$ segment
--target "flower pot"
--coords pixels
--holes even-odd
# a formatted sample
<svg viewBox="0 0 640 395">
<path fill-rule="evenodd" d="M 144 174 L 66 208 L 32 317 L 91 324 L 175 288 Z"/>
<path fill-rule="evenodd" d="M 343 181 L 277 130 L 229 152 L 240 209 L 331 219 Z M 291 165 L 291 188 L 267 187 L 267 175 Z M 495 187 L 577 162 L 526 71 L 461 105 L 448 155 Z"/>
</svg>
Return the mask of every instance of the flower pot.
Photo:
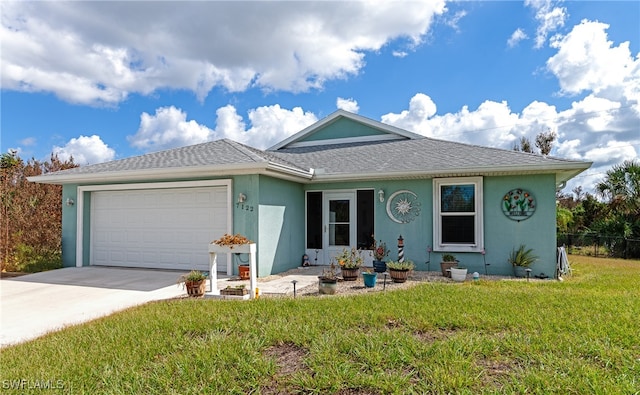
<svg viewBox="0 0 640 395">
<path fill-rule="evenodd" d="M 234 296 L 243 296 L 248 294 L 248 290 L 244 288 L 240 288 L 228 287 L 224 289 L 219 290 L 221 295 Z"/>
<path fill-rule="evenodd" d="M 523 266 L 514 266 L 514 276 L 520 278 L 525 278 L 526 276 L 526 271 L 527 267 Z"/>
<path fill-rule="evenodd" d="M 363 275 L 364 283 L 365 287 L 370 288 L 371 288 L 375 287 L 377 280 L 377 273 L 373 273 L 363 272 L 362 275 Z"/>
<path fill-rule="evenodd" d="M 387 270 L 387 266 L 385 262 L 384 261 L 374 260 L 373 263 L 374 271 L 377 273 L 383 273 Z"/>
<path fill-rule="evenodd" d="M 333 279 L 319 278 L 319 294 L 323 294 L 332 295 L 336 293 L 337 289 L 337 280 Z"/>
<path fill-rule="evenodd" d="M 197 281 L 185 281 L 185 286 L 188 296 L 193 297 L 201 297 L 205 295 L 206 280 L 201 280 Z"/>
<path fill-rule="evenodd" d="M 344 280 L 345 281 L 354 281 L 358 278 L 359 272 L 359 268 L 355 268 L 351 269 L 347 268 L 341 268 L 341 273 Z"/>
<path fill-rule="evenodd" d="M 392 269 L 388 268 L 388 271 L 393 282 L 398 283 L 403 283 L 407 281 L 410 270 L 402 270 Z"/>
<path fill-rule="evenodd" d="M 447 277 L 451 277 L 450 272 L 446 271 L 457 265 L 457 262 L 453 261 L 449 261 L 443 262 L 445 261 L 441 262 L 440 261 L 441 271 L 443 276 Z"/>
<path fill-rule="evenodd" d="M 466 278 L 467 273 L 467 269 L 465 268 L 460 268 L 452 267 L 450 270 L 452 280 L 459 282 L 464 282 Z"/>
<path fill-rule="evenodd" d="M 239 275 L 242 280 L 248 280 L 250 276 L 249 275 L 249 265 L 239 265 L 238 267 L 239 271 Z"/>
</svg>

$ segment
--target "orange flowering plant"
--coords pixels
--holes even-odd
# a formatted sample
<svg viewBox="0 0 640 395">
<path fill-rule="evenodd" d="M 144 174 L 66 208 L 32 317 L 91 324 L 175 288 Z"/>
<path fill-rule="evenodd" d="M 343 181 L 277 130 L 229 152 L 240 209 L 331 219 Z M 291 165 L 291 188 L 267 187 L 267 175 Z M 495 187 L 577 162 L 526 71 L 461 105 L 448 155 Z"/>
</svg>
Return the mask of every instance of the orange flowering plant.
<svg viewBox="0 0 640 395">
<path fill-rule="evenodd" d="M 336 258 L 341 268 L 350 269 L 355 269 L 360 267 L 363 263 L 363 259 L 360 254 L 360 252 L 354 247 L 349 250 L 345 248 Z"/>
</svg>

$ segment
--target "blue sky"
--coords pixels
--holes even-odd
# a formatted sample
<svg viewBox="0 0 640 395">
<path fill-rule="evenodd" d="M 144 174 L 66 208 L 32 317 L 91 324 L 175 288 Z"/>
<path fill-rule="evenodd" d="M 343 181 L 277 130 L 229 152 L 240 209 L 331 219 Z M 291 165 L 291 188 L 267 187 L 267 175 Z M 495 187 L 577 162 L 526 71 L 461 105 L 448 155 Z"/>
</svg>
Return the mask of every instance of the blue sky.
<svg viewBox="0 0 640 395">
<path fill-rule="evenodd" d="M 63 158 L 71 155 L 82 166 L 226 137 L 264 149 L 341 108 L 430 137 L 509 149 L 523 136 L 534 140 L 537 133 L 550 130 L 559 134 L 552 156 L 595 162 L 592 168 L 571 182 L 566 191 L 581 184 L 588 192 L 610 166 L 638 157 L 640 139 L 640 1 L 601 1 L 567 2 L 547 1 L 445 2 L 440 0 L 419 2 L 290 2 L 2 2 L 1 151 L 17 150 L 22 158 L 46 159 L 53 151 Z"/>
</svg>

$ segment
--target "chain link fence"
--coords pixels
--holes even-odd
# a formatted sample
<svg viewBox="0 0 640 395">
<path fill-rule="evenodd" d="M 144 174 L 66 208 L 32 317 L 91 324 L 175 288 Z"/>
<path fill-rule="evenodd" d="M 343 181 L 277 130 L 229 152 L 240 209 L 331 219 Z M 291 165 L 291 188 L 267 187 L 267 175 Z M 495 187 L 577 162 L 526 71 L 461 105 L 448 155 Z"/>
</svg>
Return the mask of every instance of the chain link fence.
<svg viewBox="0 0 640 395">
<path fill-rule="evenodd" d="M 640 239 L 633 239 L 616 236 L 610 236 L 593 233 L 574 234 L 562 233 L 557 233 L 557 240 L 558 246 L 566 246 L 568 253 L 586 255 L 600 257 L 614 257 L 628 259 L 640 259 Z"/>
</svg>

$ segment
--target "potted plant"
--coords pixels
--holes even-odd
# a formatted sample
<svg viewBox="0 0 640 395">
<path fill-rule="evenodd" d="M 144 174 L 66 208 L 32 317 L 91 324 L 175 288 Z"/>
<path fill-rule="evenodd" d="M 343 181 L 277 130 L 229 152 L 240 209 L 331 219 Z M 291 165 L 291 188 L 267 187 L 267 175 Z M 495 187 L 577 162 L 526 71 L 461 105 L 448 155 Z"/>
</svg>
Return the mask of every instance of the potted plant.
<svg viewBox="0 0 640 395">
<path fill-rule="evenodd" d="M 391 278 L 392 278 L 393 282 L 400 283 L 404 283 L 408 278 L 409 272 L 415 268 L 414 262 L 410 260 L 406 260 L 402 262 L 398 261 L 388 261 L 386 265 Z"/>
<path fill-rule="evenodd" d="M 446 277 L 451 277 L 451 275 L 449 271 L 448 270 L 457 265 L 458 262 L 454 254 L 442 254 L 441 262 L 440 263 L 442 275 Z"/>
<path fill-rule="evenodd" d="M 183 284 L 186 289 L 187 293 L 190 297 L 200 297 L 204 296 L 205 292 L 206 280 L 207 276 L 203 272 L 196 270 L 192 270 L 187 275 L 183 275 L 179 278 L 178 282 Z"/>
<path fill-rule="evenodd" d="M 335 270 L 335 265 L 332 259 L 329 270 L 323 270 L 323 275 L 318 276 L 319 282 L 319 294 L 328 294 L 332 295 L 336 293 L 337 289 L 337 281 L 338 279 Z"/>
<path fill-rule="evenodd" d="M 359 251 L 354 247 L 349 250 L 343 249 L 342 253 L 336 257 L 336 258 L 341 269 L 342 278 L 346 281 L 355 281 L 358 277 L 360 268 L 363 262 L 363 258 L 361 257 Z"/>
<path fill-rule="evenodd" d="M 526 269 L 534 262 L 539 258 L 533 254 L 533 249 L 527 249 L 526 245 L 522 244 L 517 249 L 513 249 L 509 256 L 508 261 L 513 265 L 515 277 L 519 277 L 522 278 L 526 277 Z"/>
<path fill-rule="evenodd" d="M 233 296 L 243 296 L 248 294 L 248 290 L 247 290 L 245 285 L 243 284 L 241 285 L 232 286 L 228 286 L 225 288 L 220 290 L 220 294 L 222 295 Z"/>
<path fill-rule="evenodd" d="M 368 288 L 374 288 L 377 281 L 377 272 L 373 271 L 373 273 L 369 268 L 368 270 L 362 272 L 364 282 L 364 286 Z M 386 269 L 386 265 L 385 263 L 385 267 Z"/>
<path fill-rule="evenodd" d="M 450 272 L 452 280 L 459 282 L 463 282 L 465 281 L 468 270 L 466 267 L 458 266 L 454 266 L 450 268 Z"/>
<path fill-rule="evenodd" d="M 386 248 L 386 244 L 382 241 L 376 242 L 374 238 L 374 241 L 372 247 L 374 260 L 373 261 L 374 271 L 377 273 L 384 273 L 387 269 L 386 263 L 384 262 L 384 258 L 388 255 L 390 251 Z"/>
</svg>

